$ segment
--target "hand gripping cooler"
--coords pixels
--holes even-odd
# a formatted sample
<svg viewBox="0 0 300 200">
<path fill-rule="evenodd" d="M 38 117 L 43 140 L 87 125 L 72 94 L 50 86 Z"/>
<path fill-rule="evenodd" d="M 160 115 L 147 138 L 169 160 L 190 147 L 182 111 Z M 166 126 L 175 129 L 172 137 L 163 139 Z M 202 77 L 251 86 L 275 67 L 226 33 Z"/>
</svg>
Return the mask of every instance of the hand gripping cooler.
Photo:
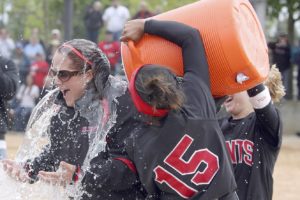
<svg viewBox="0 0 300 200">
<path fill-rule="evenodd" d="M 266 79 L 269 71 L 269 66 L 268 49 L 262 28 L 254 10 L 248 0 L 202 0 L 195 3 L 187 5 L 153 17 L 153 19 L 160 20 L 168 20 L 181 22 L 196 28 L 201 32 L 208 61 L 210 74 L 211 88 L 213 96 L 217 97 L 231 94 L 251 88 Z M 122 59 L 124 65 L 127 78 L 130 79 L 132 72 L 137 68 L 145 64 L 157 64 L 170 67 L 179 76 L 183 76 L 183 64 L 181 50 L 178 46 L 162 38 L 146 34 L 136 45 L 132 42 L 122 43 L 121 47 Z"/>
</svg>

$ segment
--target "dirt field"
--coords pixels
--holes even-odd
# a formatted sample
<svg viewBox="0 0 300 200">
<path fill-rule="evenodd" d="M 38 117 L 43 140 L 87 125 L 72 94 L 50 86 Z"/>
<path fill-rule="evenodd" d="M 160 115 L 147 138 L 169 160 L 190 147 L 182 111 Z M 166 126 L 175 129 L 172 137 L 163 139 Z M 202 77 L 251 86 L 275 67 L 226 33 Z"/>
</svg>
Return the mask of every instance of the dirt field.
<svg viewBox="0 0 300 200">
<path fill-rule="evenodd" d="M 281 151 L 277 162 L 275 167 L 274 178 L 274 189 L 273 200 L 295 200 L 300 199 L 300 141 L 300 137 L 289 135 L 283 138 L 283 143 Z M 8 153 L 9 157 L 12 158 L 14 157 L 19 145 L 22 141 L 22 134 L 17 134 L 11 133 L 7 135 L 7 140 L 9 152 Z"/>
</svg>

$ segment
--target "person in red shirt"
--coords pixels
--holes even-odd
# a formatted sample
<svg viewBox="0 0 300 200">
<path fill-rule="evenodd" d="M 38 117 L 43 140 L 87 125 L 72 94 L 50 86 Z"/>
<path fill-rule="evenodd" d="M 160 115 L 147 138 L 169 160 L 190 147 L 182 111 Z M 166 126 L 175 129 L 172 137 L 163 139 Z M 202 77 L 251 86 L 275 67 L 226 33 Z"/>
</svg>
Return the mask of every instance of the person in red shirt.
<svg viewBox="0 0 300 200">
<path fill-rule="evenodd" d="M 98 45 L 98 46 L 106 55 L 110 63 L 111 69 L 111 74 L 114 75 L 117 73 L 117 65 L 120 59 L 120 42 L 116 41 L 113 40 L 113 36 L 112 32 L 108 31 L 106 31 L 105 38 L 104 40 L 99 42 Z"/>
<path fill-rule="evenodd" d="M 48 73 L 49 68 L 49 64 L 46 61 L 44 57 L 44 56 L 39 53 L 37 53 L 35 57 L 35 61 L 33 63 L 30 68 L 30 72 L 33 78 L 33 83 L 39 87 L 40 91 L 42 90 L 44 84 L 44 80 Z"/>
</svg>

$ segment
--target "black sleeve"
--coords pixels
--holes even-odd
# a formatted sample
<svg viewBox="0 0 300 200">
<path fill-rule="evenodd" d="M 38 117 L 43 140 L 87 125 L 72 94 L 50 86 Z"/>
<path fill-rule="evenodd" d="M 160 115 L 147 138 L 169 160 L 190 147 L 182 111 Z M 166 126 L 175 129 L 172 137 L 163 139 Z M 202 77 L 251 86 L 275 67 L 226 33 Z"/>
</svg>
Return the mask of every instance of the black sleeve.
<svg viewBox="0 0 300 200">
<path fill-rule="evenodd" d="M 200 34 L 198 30 L 189 26 L 177 22 L 167 21 L 162 21 L 148 20 L 145 24 L 145 33 L 156 35 L 164 38 L 176 44 L 182 48 L 182 52 L 184 69 L 184 74 L 182 87 L 186 97 L 186 101 L 184 106 L 187 113 L 194 117 L 204 117 L 209 118 L 215 116 L 215 107 L 213 99 L 211 93 L 210 89 L 210 85 L 209 70 L 204 47 L 202 39 Z"/>
<path fill-rule="evenodd" d="M 281 124 L 280 115 L 271 100 L 265 107 L 257 109 L 258 108 L 254 108 L 256 115 L 257 119 L 256 123 L 260 130 L 263 135 L 262 136 L 268 143 L 275 147 L 277 147 L 281 142 L 281 132 L 282 134 L 281 128 Z M 264 85 L 262 84 L 261 84 L 247 91 L 250 98 L 252 98 L 264 91 L 266 89 Z"/>
<path fill-rule="evenodd" d="M 87 193 L 101 195 L 102 192 L 105 197 L 105 193 L 109 192 L 118 191 L 122 191 L 126 190 L 130 188 L 138 181 L 136 172 L 132 170 L 131 166 L 126 164 L 126 160 L 130 164 L 131 162 L 127 157 L 114 157 L 108 154 L 109 158 L 105 158 L 105 153 L 101 152 L 97 157 L 93 158 L 90 164 L 90 168 L 85 174 L 81 184 L 85 187 L 84 189 Z"/>
<path fill-rule="evenodd" d="M 130 134 L 133 128 L 138 125 L 140 121 L 136 118 L 137 116 L 137 112 L 135 107 L 133 103 L 128 90 L 126 90 L 125 94 L 117 98 L 118 103 L 117 104 L 117 117 L 114 126 L 111 128 L 106 137 L 107 143 L 107 150 L 110 152 L 120 152 L 121 149 L 124 149 L 124 141 Z"/>
<path fill-rule="evenodd" d="M 18 71 L 14 63 L 10 60 L 4 59 L 5 58 L 0 58 L 0 95 L 1 99 L 9 100 L 10 99 L 15 95 L 18 85 L 19 79 Z"/>
<path fill-rule="evenodd" d="M 54 161 L 54 157 L 50 147 L 47 145 L 44 149 L 42 153 L 37 157 L 31 160 L 29 160 L 26 162 L 24 167 L 28 175 L 31 179 L 31 183 L 32 183 L 38 180 L 37 174 L 38 176 L 39 171 L 55 171 L 54 167 L 56 164 Z"/>
<path fill-rule="evenodd" d="M 280 145 L 282 136 L 282 132 L 281 127 L 282 129 L 280 117 L 279 113 L 271 101 L 267 106 L 261 109 L 255 109 L 255 111 L 257 118 L 257 123 L 263 134 L 262 136 L 265 138 L 268 143 L 275 147 L 277 147 Z"/>
</svg>

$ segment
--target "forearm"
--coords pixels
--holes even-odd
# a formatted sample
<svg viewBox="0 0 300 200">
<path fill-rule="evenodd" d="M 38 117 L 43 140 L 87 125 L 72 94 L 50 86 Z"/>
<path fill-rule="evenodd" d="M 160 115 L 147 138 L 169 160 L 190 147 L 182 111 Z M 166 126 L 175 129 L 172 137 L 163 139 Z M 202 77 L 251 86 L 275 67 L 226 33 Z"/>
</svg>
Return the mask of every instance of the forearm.
<svg viewBox="0 0 300 200">
<path fill-rule="evenodd" d="M 101 185 L 103 189 L 108 188 L 112 190 L 118 191 L 119 190 L 124 190 L 131 187 L 137 181 L 137 177 L 136 173 L 132 172 L 130 168 L 122 161 L 117 159 L 111 158 L 110 158 L 106 160 L 102 158 L 99 158 L 91 164 L 91 167 L 89 171 L 84 174 L 83 184 L 87 186 L 86 190 L 92 190 L 95 185 Z M 130 161 L 126 158 L 122 158 L 124 159 Z"/>
<path fill-rule="evenodd" d="M 151 20 L 147 20 L 145 23 L 144 32 L 152 35 L 156 35 L 160 37 L 164 38 L 176 44 L 181 47 L 182 47 L 187 37 L 192 34 L 196 31 L 197 33 L 197 30 L 189 26 L 185 25 L 184 24 L 172 21 L 165 21 Z"/>
<path fill-rule="evenodd" d="M 257 124 L 260 125 L 261 129 L 263 129 L 263 133 L 268 137 L 270 136 L 272 138 L 277 142 L 278 141 L 278 137 L 280 125 L 280 118 L 278 113 L 275 107 L 272 102 L 270 94 L 268 88 L 262 84 L 259 85 L 247 91 L 250 98 L 250 101 L 255 111 L 257 119 Z"/>
<path fill-rule="evenodd" d="M 55 164 L 51 155 L 49 154 L 42 153 L 40 156 L 28 161 L 24 164 L 24 167 L 28 175 L 32 180 L 32 182 L 37 181 L 38 179 L 37 174 L 38 176 L 39 171 L 55 171 Z"/>
</svg>

